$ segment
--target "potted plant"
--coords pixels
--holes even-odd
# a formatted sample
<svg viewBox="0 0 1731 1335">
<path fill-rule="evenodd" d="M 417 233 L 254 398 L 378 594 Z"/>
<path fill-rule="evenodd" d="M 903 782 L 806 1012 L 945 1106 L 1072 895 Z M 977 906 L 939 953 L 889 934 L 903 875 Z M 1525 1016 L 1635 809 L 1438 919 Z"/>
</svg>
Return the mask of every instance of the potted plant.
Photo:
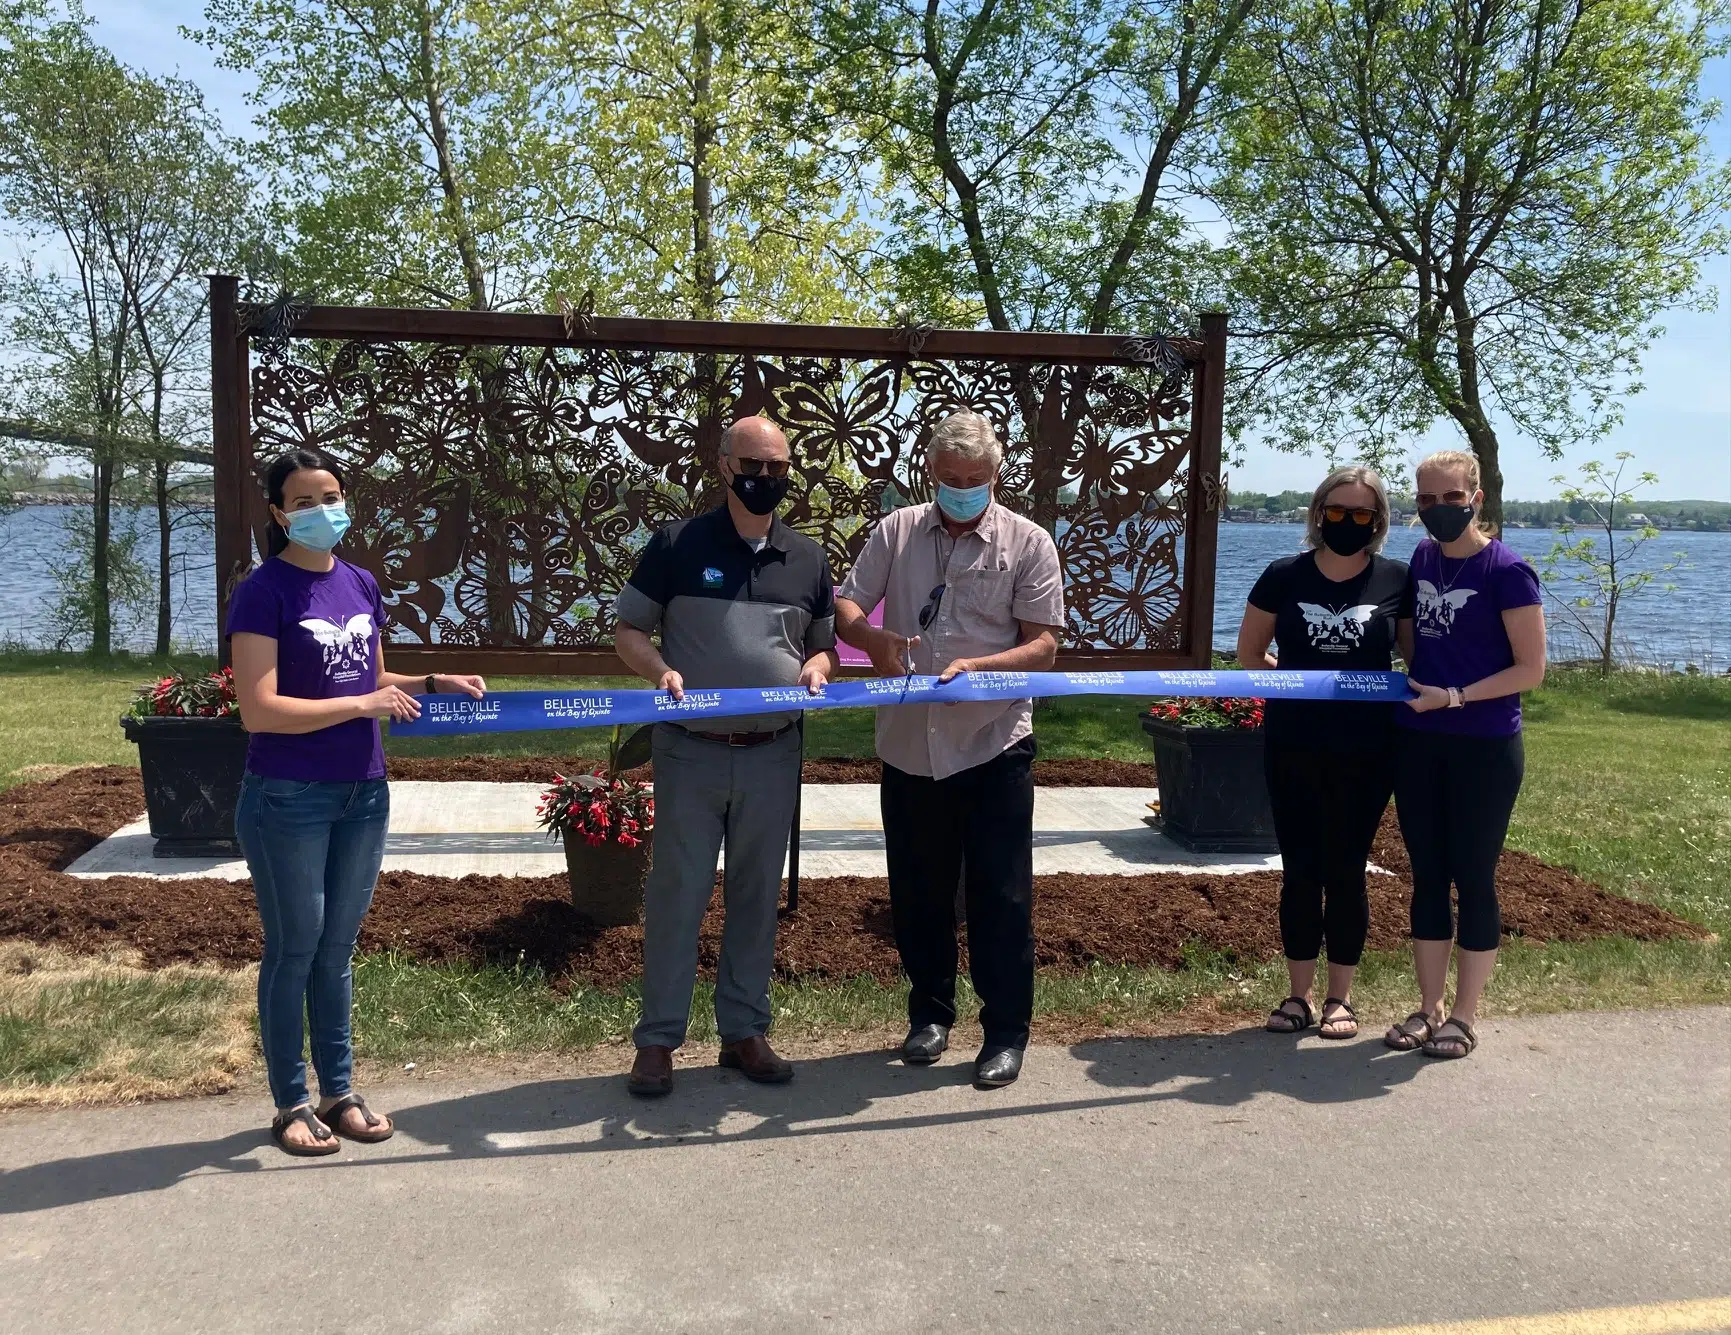
<svg viewBox="0 0 1731 1335">
<path fill-rule="evenodd" d="M 1160 813 L 1148 821 L 1193 852 L 1272 852 L 1278 850 L 1263 768 L 1263 700 L 1247 698 L 1189 698 L 1155 701 L 1140 721 L 1153 743 Z"/>
<path fill-rule="evenodd" d="M 137 743 L 149 825 L 156 857 L 234 856 L 238 851 L 234 828 L 234 815 L 245 767 L 247 736 L 241 723 L 232 673 L 226 668 L 216 673 L 189 675 L 176 672 L 140 689 L 121 725 L 128 739 Z"/>
<path fill-rule="evenodd" d="M 556 774 L 539 807 L 539 825 L 563 840 L 573 904 L 579 915 L 599 928 L 634 924 L 641 917 L 645 882 L 652 858 L 654 806 L 651 785 L 626 778 L 626 772 L 649 761 L 652 728 L 644 725 L 627 738 L 621 725 L 613 728 L 606 765 L 591 774 L 568 777 Z"/>
</svg>

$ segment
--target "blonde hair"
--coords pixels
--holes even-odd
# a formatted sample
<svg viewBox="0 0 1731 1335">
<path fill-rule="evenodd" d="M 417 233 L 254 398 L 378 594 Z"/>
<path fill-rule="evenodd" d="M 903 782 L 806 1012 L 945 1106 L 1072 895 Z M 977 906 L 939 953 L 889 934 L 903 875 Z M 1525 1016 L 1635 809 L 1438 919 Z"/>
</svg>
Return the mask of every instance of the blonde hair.
<svg viewBox="0 0 1731 1335">
<path fill-rule="evenodd" d="M 990 420 L 981 414 L 968 410 L 959 410 L 946 417 L 934 430 L 927 448 L 928 458 L 944 452 L 966 461 L 988 461 L 995 467 L 1002 464 L 1003 447 Z"/>
<path fill-rule="evenodd" d="M 1419 461 L 1415 471 L 1415 482 L 1418 473 L 1428 470 L 1461 471 L 1467 476 L 1469 493 L 1478 491 L 1481 486 L 1481 473 L 1478 458 L 1472 451 L 1452 450 L 1437 450 Z"/>
<path fill-rule="evenodd" d="M 1326 477 L 1316 490 L 1310 503 L 1307 520 L 1306 543 L 1310 548 L 1321 549 L 1324 545 L 1321 533 L 1322 516 L 1331 492 L 1344 485 L 1362 485 L 1372 491 L 1375 498 L 1372 540 L 1365 550 L 1374 554 L 1384 546 L 1390 527 L 1390 505 L 1384 483 L 1376 471 L 1367 467 L 1354 465 L 1337 468 Z"/>
<path fill-rule="evenodd" d="M 1434 452 L 1420 460 L 1414 472 L 1415 488 L 1418 475 L 1427 470 L 1457 471 L 1465 475 L 1469 495 L 1481 491 L 1481 466 L 1476 454 L 1469 450 L 1444 449 Z M 1486 538 L 1496 536 L 1498 526 L 1484 523 L 1480 514 L 1474 514 L 1473 523 Z"/>
</svg>

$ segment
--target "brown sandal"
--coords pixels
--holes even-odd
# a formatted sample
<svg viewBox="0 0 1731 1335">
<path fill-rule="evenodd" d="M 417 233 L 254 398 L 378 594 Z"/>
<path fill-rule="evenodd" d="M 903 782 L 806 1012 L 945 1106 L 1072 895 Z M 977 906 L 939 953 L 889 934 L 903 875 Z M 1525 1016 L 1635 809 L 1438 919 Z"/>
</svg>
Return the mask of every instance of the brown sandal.
<svg viewBox="0 0 1731 1335">
<path fill-rule="evenodd" d="M 395 1128 L 384 1119 L 372 1113 L 361 1095 L 350 1093 L 316 1116 L 332 1133 L 362 1143 L 377 1143 L 389 1139 Z M 350 1109 L 359 1110 L 368 1129 L 366 1133 L 360 1134 L 347 1130 L 341 1125 L 343 1113 Z M 385 1127 L 382 1132 L 374 1131 L 379 1127 Z"/>
<path fill-rule="evenodd" d="M 1271 1013 L 1264 1027 L 1269 1033 L 1298 1033 L 1308 1029 L 1315 1021 L 1314 1011 L 1308 999 L 1294 995 L 1286 997 Z M 1295 1002 L 1304 1008 L 1302 1016 L 1285 1009 L 1288 1004 Z"/>
<path fill-rule="evenodd" d="M 1421 1049 L 1433 1036 L 1435 1029 L 1425 1012 L 1413 1012 L 1401 1022 L 1391 1027 L 1384 1037 L 1385 1046 L 1398 1051 L 1413 1051 Z M 1412 1027 L 1416 1020 L 1422 1028 L 1422 1033 L 1414 1032 Z"/>
<path fill-rule="evenodd" d="M 1318 1036 L 1324 1039 L 1339 1041 L 1357 1037 L 1359 1030 L 1358 1018 L 1354 1009 L 1348 1001 L 1342 998 L 1329 997 L 1325 999 L 1321 1013 L 1321 1025 Z M 1352 1025 L 1349 1032 L 1330 1032 L 1329 1028 L 1331 1024 L 1338 1025 L 1346 1021 Z M 1345 1015 L 1337 1014 L 1331 1019 L 1329 1015 L 1329 1007 L 1338 1007 Z"/>
<path fill-rule="evenodd" d="M 276 1145 L 287 1154 L 298 1157 L 323 1157 L 340 1152 L 341 1146 L 332 1129 L 318 1119 L 309 1105 L 303 1105 L 295 1109 L 277 1113 L 271 1125 L 270 1134 Z M 297 1120 L 311 1129 L 315 1144 L 307 1145 L 290 1142 L 285 1138 L 286 1130 Z"/>
<path fill-rule="evenodd" d="M 1476 1033 L 1469 1023 L 1451 1016 L 1426 1039 L 1422 1049 L 1425 1056 L 1442 1059 L 1459 1059 L 1468 1056 L 1475 1050 L 1477 1043 Z M 1448 1026 L 1454 1026 L 1460 1033 L 1452 1034 L 1443 1032 Z M 1442 1045 L 1451 1045 L 1448 1049 Z"/>
</svg>

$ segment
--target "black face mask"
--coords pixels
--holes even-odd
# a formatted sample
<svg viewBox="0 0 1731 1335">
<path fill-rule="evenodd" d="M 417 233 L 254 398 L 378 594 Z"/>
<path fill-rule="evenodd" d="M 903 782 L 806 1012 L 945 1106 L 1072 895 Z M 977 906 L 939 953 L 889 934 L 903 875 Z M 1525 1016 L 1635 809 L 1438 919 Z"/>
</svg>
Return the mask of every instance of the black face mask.
<svg viewBox="0 0 1731 1335">
<path fill-rule="evenodd" d="M 1430 535 L 1440 543 L 1452 542 L 1460 537 L 1474 518 L 1475 510 L 1471 504 L 1457 506 L 1438 503 L 1419 513 L 1421 522 Z"/>
<path fill-rule="evenodd" d="M 762 475 L 748 477 L 742 474 L 734 474 L 730 485 L 733 492 L 751 514 L 761 516 L 770 514 L 781 504 L 787 493 L 791 481 L 788 477 L 774 478 Z"/>
<path fill-rule="evenodd" d="M 1336 522 L 1324 520 L 1320 526 L 1322 541 L 1329 550 L 1341 556 L 1351 556 L 1363 551 L 1373 541 L 1375 534 L 1375 524 L 1360 524 L 1349 518 Z"/>
</svg>

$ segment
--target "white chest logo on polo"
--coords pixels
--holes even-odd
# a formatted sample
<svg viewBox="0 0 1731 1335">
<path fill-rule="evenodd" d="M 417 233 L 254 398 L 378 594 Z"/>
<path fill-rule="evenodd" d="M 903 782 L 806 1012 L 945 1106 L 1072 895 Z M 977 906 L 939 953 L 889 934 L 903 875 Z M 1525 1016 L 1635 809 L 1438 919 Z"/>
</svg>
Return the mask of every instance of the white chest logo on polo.
<svg viewBox="0 0 1731 1335">
<path fill-rule="evenodd" d="M 1441 591 L 1429 581 L 1421 579 L 1416 581 L 1416 619 L 1419 630 L 1443 635 L 1451 630 L 1457 613 L 1479 590 L 1468 588 Z"/>
<path fill-rule="evenodd" d="M 357 614 L 342 625 L 320 618 L 302 619 L 299 626 L 311 634 L 322 648 L 324 665 L 327 671 L 334 674 L 346 668 L 360 669 L 367 664 L 374 627 L 370 614 Z"/>
<path fill-rule="evenodd" d="M 1362 643 L 1365 627 L 1377 611 L 1377 605 L 1356 605 L 1338 611 L 1318 604 L 1300 602 L 1298 606 L 1304 617 L 1308 636 L 1312 647 L 1346 650 Z"/>
</svg>

